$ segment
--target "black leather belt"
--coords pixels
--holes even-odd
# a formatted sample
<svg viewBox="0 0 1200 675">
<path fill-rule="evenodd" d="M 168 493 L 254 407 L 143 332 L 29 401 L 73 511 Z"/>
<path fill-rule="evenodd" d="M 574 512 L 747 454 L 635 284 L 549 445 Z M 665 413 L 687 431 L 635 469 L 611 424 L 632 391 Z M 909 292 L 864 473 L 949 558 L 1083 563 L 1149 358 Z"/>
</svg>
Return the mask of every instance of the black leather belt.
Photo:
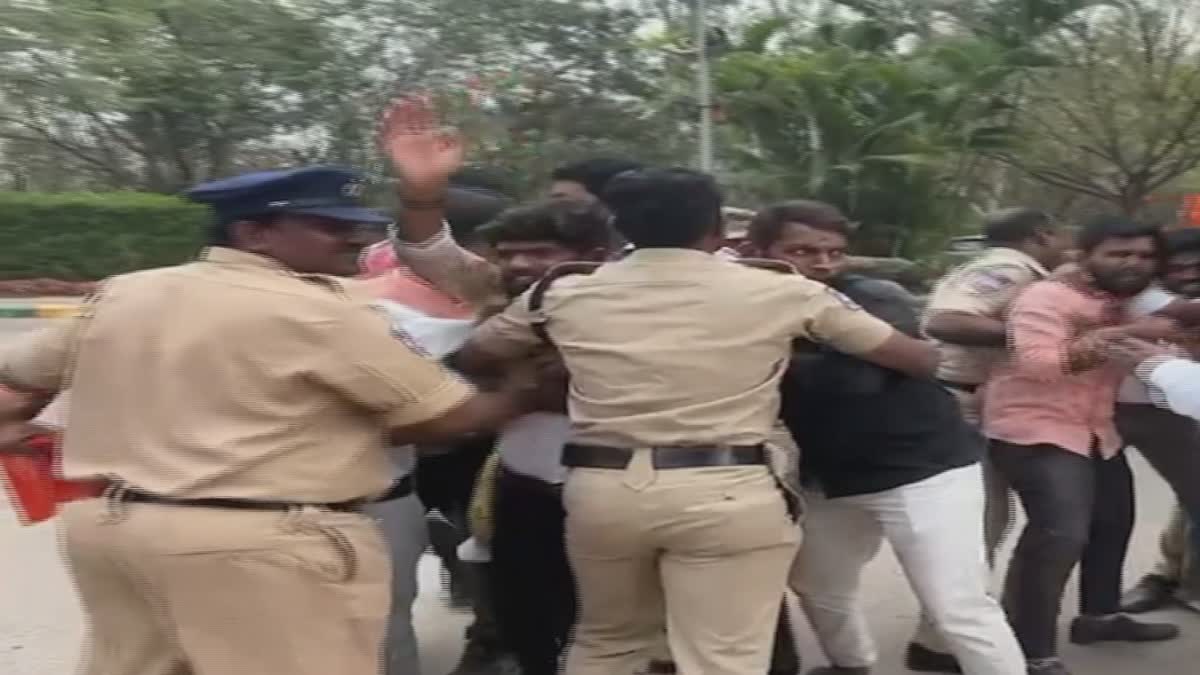
<svg viewBox="0 0 1200 675">
<path fill-rule="evenodd" d="M 322 508 L 339 512 L 359 512 L 368 504 L 395 500 L 412 494 L 414 490 L 412 476 L 406 476 L 394 482 L 384 494 L 374 499 L 357 499 L 331 503 L 288 502 L 235 498 L 177 498 L 154 494 L 131 488 L 126 488 L 117 491 L 113 494 L 122 501 L 130 502 L 192 507 L 246 510 L 283 511 L 306 506 Z"/>
<path fill-rule="evenodd" d="M 938 378 L 937 382 L 945 387 L 969 393 L 975 393 L 979 385 L 956 382 Z"/>
<path fill-rule="evenodd" d="M 742 446 L 689 446 L 652 448 L 653 467 L 657 469 L 674 469 L 731 466 L 762 465 L 767 463 L 767 455 L 762 445 Z M 565 466 L 580 468 L 625 469 L 634 454 L 633 449 L 594 445 L 568 444 L 563 449 L 562 461 Z"/>
<path fill-rule="evenodd" d="M 558 483 L 551 483 L 535 477 L 516 472 L 500 464 L 498 480 L 515 489 L 538 493 L 544 496 L 550 496 L 560 499 L 562 492 L 562 485 Z"/>
</svg>

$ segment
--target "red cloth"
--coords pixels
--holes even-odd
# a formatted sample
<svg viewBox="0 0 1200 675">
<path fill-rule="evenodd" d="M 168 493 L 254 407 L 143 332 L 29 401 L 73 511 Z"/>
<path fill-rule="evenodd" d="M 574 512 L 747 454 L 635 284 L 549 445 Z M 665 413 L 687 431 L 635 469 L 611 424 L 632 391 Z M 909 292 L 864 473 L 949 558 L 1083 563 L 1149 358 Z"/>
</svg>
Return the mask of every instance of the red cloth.
<svg viewBox="0 0 1200 675">
<path fill-rule="evenodd" d="M 26 444 L 35 452 L 27 455 L 14 455 L 0 456 L 0 467 L 4 473 L 9 496 L 22 525 L 31 525 L 48 520 L 58 513 L 59 504 L 99 496 L 103 491 L 103 484 L 98 482 L 65 480 L 58 477 L 56 450 L 57 440 L 48 433 L 31 438 Z"/>
</svg>

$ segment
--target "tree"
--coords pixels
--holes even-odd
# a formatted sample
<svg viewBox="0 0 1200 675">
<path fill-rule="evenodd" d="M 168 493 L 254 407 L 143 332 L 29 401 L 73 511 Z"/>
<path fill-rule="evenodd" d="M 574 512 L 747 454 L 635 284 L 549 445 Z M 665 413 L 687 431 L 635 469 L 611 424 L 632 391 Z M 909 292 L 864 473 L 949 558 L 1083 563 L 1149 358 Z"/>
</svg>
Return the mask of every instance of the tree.
<svg viewBox="0 0 1200 675">
<path fill-rule="evenodd" d="M 1137 213 L 1153 194 L 1200 165 L 1200 54 L 1195 21 L 1187 15 L 1191 4 L 1182 0 L 1122 0 L 1108 9 L 1068 20 L 1042 38 L 1039 48 L 1052 59 L 1050 65 L 1025 71 L 1009 92 L 1018 144 L 991 155 L 1041 182 L 1107 202 L 1127 213 Z"/>
<path fill-rule="evenodd" d="M 441 91 L 442 105 L 450 107 L 453 121 L 466 128 L 475 145 L 471 154 L 477 162 L 505 168 L 522 192 L 529 193 L 544 184 L 550 170 L 562 162 L 598 155 L 615 155 L 650 161 L 676 162 L 685 152 L 678 116 L 660 100 L 659 83 L 664 63 L 645 51 L 637 32 L 643 25 L 642 15 L 595 0 L 515 0 L 481 3 L 476 0 L 440 0 L 400 19 L 417 41 L 411 45 L 409 59 L 397 73 L 395 89 Z"/>
<path fill-rule="evenodd" d="M 1006 140 L 982 121 L 992 115 L 992 100 L 978 94 L 995 86 L 1009 71 L 1002 50 L 976 40 L 944 40 L 899 57 L 889 31 L 869 20 L 844 24 L 840 33 L 821 26 L 810 43 L 781 50 L 731 52 L 720 63 L 718 85 L 732 124 L 743 131 L 744 143 L 733 158 L 743 177 L 753 177 L 757 198 L 813 197 L 837 204 L 863 225 L 861 237 L 875 242 L 875 253 L 915 252 L 925 246 L 923 239 L 944 234 L 943 226 L 961 221 L 971 200 L 966 188 L 970 154 Z"/>
<path fill-rule="evenodd" d="M 0 80 L 4 81 L 0 111 L 0 136 L 16 144 L 42 143 L 90 169 L 107 186 L 169 192 L 193 182 L 229 173 L 239 166 L 242 150 L 251 144 L 305 129 L 334 104 L 329 95 L 361 85 L 360 70 L 347 66 L 347 51 L 330 39 L 330 19 L 353 14 L 360 3 L 349 0 L 302 0 L 285 4 L 269 0 L 197 0 L 153 2 L 138 0 L 50 0 L 7 7 L 0 32 Z"/>
</svg>

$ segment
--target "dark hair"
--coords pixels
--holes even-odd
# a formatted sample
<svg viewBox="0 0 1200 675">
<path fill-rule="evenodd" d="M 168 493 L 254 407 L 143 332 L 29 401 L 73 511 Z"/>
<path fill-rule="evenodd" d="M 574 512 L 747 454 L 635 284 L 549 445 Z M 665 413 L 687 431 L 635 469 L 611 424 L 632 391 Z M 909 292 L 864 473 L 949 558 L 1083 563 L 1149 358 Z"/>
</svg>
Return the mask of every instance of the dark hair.
<svg viewBox="0 0 1200 675">
<path fill-rule="evenodd" d="M 514 205 L 514 201 L 503 194 L 489 189 L 457 186 L 452 184 L 446 191 L 445 202 L 445 218 L 452 234 L 461 244 L 471 242 L 479 236 L 479 228 L 492 221 L 507 209 Z"/>
<path fill-rule="evenodd" d="M 264 226 L 270 226 L 279 221 L 286 214 L 278 212 L 269 212 L 255 215 L 232 217 L 223 217 L 215 215 L 206 232 L 206 246 L 231 247 L 235 245 L 233 238 L 233 225 L 239 222 L 247 221 L 259 223 Z"/>
<path fill-rule="evenodd" d="M 607 184 L 616 176 L 624 172 L 638 170 L 645 168 L 643 164 L 630 160 L 607 158 L 593 158 L 559 167 L 552 172 L 551 179 L 555 181 L 567 181 L 579 183 L 590 193 L 598 198 L 602 195 Z"/>
<path fill-rule="evenodd" d="M 1164 257 L 1169 257 L 1180 254 L 1200 252 L 1200 228 L 1187 227 L 1163 232 L 1162 241 Z"/>
<path fill-rule="evenodd" d="M 713 177 L 707 174 L 684 168 L 650 168 L 620 174 L 611 181 L 605 190 L 603 200 L 613 212 L 615 228 L 638 248 L 692 247 L 707 235 L 720 231 L 723 223 L 721 193 Z"/>
<path fill-rule="evenodd" d="M 770 205 L 758 211 L 751 220 L 746 234 L 752 243 L 760 248 L 765 248 L 777 242 L 783 233 L 785 226 L 792 223 L 805 225 L 820 230 L 837 233 L 848 237 L 853 229 L 850 222 L 837 207 L 823 202 L 810 200 L 791 200 Z"/>
<path fill-rule="evenodd" d="M 589 253 L 598 248 L 609 249 L 614 239 L 609 223 L 610 217 L 602 205 L 595 203 L 556 199 L 511 208 L 501 214 L 491 223 L 481 229 L 480 234 L 489 243 L 545 241 L 553 242 L 578 253 Z"/>
<path fill-rule="evenodd" d="M 448 182 L 451 187 L 474 189 L 496 194 L 511 199 L 515 193 L 512 184 L 511 178 L 507 173 L 491 167 L 474 165 L 464 167 L 452 175 Z"/>
<path fill-rule="evenodd" d="M 1102 215 L 1093 218 L 1084 223 L 1077 236 L 1077 245 L 1079 249 L 1086 253 L 1091 251 L 1101 244 L 1110 239 L 1127 239 L 1147 237 L 1153 238 L 1159 252 L 1163 252 L 1163 235 L 1160 227 L 1156 225 L 1138 222 L 1124 215 Z"/>
<path fill-rule="evenodd" d="M 987 215 L 984 220 L 983 231 L 987 244 L 993 246 L 1022 243 L 1032 238 L 1040 232 L 1050 229 L 1052 225 L 1052 219 L 1046 212 L 1035 209 L 1018 207 L 1000 210 Z"/>
</svg>

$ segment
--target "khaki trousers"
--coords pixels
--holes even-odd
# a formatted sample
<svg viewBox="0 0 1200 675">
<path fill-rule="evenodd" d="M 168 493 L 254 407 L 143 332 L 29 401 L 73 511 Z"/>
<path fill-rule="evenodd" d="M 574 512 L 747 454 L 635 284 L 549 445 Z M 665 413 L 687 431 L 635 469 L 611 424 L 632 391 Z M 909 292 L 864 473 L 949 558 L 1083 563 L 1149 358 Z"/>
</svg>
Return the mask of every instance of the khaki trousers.
<svg viewBox="0 0 1200 675">
<path fill-rule="evenodd" d="M 365 516 L 308 509 L 290 513 L 118 503 L 95 499 L 68 504 L 64 510 L 65 554 L 90 626 L 81 672 L 85 675 L 229 675 L 236 672 L 269 675 L 376 675 L 381 672 L 381 658 L 390 605 L 390 568 L 386 546 L 373 521 Z"/>
<path fill-rule="evenodd" d="M 579 619 L 566 662 L 566 675 L 626 675 L 640 671 L 658 646 L 665 613 L 670 652 L 681 675 L 760 675 L 768 669 L 780 604 L 800 535 L 773 476 L 764 466 L 655 470 L 648 451 L 638 451 L 625 470 L 572 469 L 564 486 L 568 554 L 579 588 Z"/>
</svg>

